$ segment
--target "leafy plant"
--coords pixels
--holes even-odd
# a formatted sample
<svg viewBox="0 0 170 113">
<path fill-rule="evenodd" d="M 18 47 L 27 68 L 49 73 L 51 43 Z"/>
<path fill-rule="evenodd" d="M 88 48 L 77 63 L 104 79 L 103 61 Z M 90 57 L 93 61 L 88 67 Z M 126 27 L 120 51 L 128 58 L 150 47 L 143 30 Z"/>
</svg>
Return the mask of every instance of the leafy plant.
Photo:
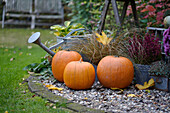
<svg viewBox="0 0 170 113">
<path fill-rule="evenodd" d="M 89 29 L 96 24 L 98 23 L 96 22 L 98 22 L 100 18 L 99 17 L 100 12 L 102 8 L 102 5 L 101 4 L 105 1 L 99 0 L 92 0 L 94 1 L 90 0 L 67 0 L 68 5 L 72 10 L 72 12 L 68 15 L 73 18 L 70 20 L 73 22 L 83 23 L 82 24 L 87 26 Z"/>
<path fill-rule="evenodd" d="M 151 26 L 158 27 L 163 27 L 163 18 L 165 14 L 166 11 L 170 10 L 169 8 L 170 4 L 169 5 L 168 0 L 137 0 L 136 3 L 137 13 L 141 15 L 137 15 L 139 16 L 140 24 L 141 27 Z M 129 6 L 127 12 L 127 16 L 129 16 L 129 18 L 132 18 L 132 10 L 131 6 Z"/>
<path fill-rule="evenodd" d="M 131 30 L 128 35 L 125 37 L 128 37 L 128 41 L 123 45 L 126 50 L 125 51 L 130 57 L 131 58 L 133 59 L 135 63 L 140 64 L 149 64 L 153 62 L 154 61 L 160 60 L 161 56 L 161 45 L 159 41 L 159 38 L 157 38 L 152 34 L 146 33 L 146 32 L 142 30 L 138 31 L 136 30 L 140 30 L 138 29 L 135 30 L 137 31 L 134 31 L 135 29 L 133 29 L 131 33 Z"/>
<path fill-rule="evenodd" d="M 170 63 L 167 63 L 161 60 L 162 61 L 157 61 L 152 63 L 151 66 L 150 70 L 149 71 L 150 75 L 164 76 L 169 77 L 170 77 L 170 70 L 169 72 L 170 67 Z"/>
<path fill-rule="evenodd" d="M 28 72 L 32 72 L 37 73 L 34 75 L 41 75 L 40 78 L 43 79 L 50 79 L 48 78 L 53 77 L 53 74 L 51 68 L 51 64 L 50 60 L 51 62 L 51 57 L 49 56 L 46 57 L 41 59 L 41 63 L 34 63 L 30 64 L 23 68 L 23 70 L 27 70 Z"/>
<path fill-rule="evenodd" d="M 78 23 L 72 23 L 72 25 L 70 21 L 65 21 L 64 24 L 65 26 L 58 25 L 54 25 L 49 28 L 56 31 L 53 32 L 55 33 L 53 34 L 59 37 L 64 37 L 70 32 L 72 31 L 70 30 L 81 28 L 85 28 L 82 24 Z M 78 35 L 83 33 L 81 32 L 75 32 L 75 33 L 71 35 Z"/>
</svg>

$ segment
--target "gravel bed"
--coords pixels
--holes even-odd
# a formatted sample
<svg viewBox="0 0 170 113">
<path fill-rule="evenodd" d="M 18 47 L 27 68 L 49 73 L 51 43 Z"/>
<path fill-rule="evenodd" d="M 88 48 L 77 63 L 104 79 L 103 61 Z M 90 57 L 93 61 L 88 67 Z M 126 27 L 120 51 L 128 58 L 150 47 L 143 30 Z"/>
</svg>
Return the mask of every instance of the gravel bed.
<svg viewBox="0 0 170 113">
<path fill-rule="evenodd" d="M 53 85 L 57 87 L 64 88 L 62 91 L 54 90 L 48 90 L 55 94 L 66 98 L 71 101 L 91 108 L 105 110 L 103 111 L 110 112 L 141 112 L 146 113 L 150 112 L 163 113 L 170 113 L 170 93 L 164 91 L 160 91 L 155 89 L 145 90 L 139 90 L 135 88 L 133 84 L 126 88 L 122 91 L 118 90 L 114 90 L 107 88 L 102 87 L 102 86 L 99 82 L 95 82 L 90 90 L 73 90 L 67 87 L 64 83 L 56 82 Z M 46 81 L 42 81 L 42 83 L 47 85 L 51 83 L 51 81 L 47 80 Z M 130 97 L 127 95 L 132 94 L 136 95 L 134 97 Z"/>
</svg>

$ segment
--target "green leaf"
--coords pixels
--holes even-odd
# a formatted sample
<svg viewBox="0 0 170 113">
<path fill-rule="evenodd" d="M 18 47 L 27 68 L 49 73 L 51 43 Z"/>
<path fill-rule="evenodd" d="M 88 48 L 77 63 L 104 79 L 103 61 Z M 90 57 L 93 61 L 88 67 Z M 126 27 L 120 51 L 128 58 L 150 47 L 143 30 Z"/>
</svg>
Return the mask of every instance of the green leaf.
<svg viewBox="0 0 170 113">
<path fill-rule="evenodd" d="M 38 63 L 34 63 L 30 64 L 23 68 L 23 70 L 28 70 L 37 66 L 38 66 Z"/>
<path fill-rule="evenodd" d="M 72 22 L 70 21 L 65 21 L 64 24 L 67 28 L 70 24 Z"/>
<path fill-rule="evenodd" d="M 147 23 L 149 21 L 146 19 L 140 20 L 142 23 Z"/>
</svg>

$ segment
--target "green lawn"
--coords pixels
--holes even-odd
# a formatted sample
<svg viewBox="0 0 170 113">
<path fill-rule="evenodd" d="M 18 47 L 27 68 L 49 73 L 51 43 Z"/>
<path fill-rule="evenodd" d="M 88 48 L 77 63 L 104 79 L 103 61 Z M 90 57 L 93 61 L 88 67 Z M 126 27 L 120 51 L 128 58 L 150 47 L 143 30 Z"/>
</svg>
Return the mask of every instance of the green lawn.
<svg viewBox="0 0 170 113">
<path fill-rule="evenodd" d="M 49 113 L 58 112 L 64 112 L 64 111 L 58 108 L 56 109 L 52 107 L 56 105 L 50 103 L 44 99 L 35 95 L 29 91 L 26 84 L 21 84 L 23 80 L 24 79 L 26 79 L 29 75 L 22 69 L 27 65 L 33 63 L 39 63 L 42 56 L 46 55 L 46 52 L 36 45 L 34 44 L 28 44 L 26 40 L 30 37 L 33 32 L 37 32 L 37 31 L 41 32 L 41 38 L 43 43 L 48 40 L 56 40 L 54 35 L 49 31 L 51 30 L 44 30 L 38 29 L 34 30 L 26 29 L 0 29 L 0 113 L 4 113 L 5 111 L 16 113 L 24 112 L 25 113 L 44 113 L 51 112 Z M 32 46 L 32 49 L 28 48 L 28 46 Z"/>
</svg>

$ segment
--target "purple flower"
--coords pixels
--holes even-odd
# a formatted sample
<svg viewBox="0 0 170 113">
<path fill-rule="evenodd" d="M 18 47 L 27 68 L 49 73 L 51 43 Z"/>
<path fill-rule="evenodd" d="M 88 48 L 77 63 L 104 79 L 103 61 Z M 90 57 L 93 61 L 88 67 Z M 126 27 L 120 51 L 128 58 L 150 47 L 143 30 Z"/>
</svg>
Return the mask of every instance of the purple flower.
<svg viewBox="0 0 170 113">
<path fill-rule="evenodd" d="M 168 29 L 164 31 L 163 35 L 164 37 L 163 41 L 164 49 L 165 54 L 168 56 L 170 55 L 170 26 Z"/>
</svg>

